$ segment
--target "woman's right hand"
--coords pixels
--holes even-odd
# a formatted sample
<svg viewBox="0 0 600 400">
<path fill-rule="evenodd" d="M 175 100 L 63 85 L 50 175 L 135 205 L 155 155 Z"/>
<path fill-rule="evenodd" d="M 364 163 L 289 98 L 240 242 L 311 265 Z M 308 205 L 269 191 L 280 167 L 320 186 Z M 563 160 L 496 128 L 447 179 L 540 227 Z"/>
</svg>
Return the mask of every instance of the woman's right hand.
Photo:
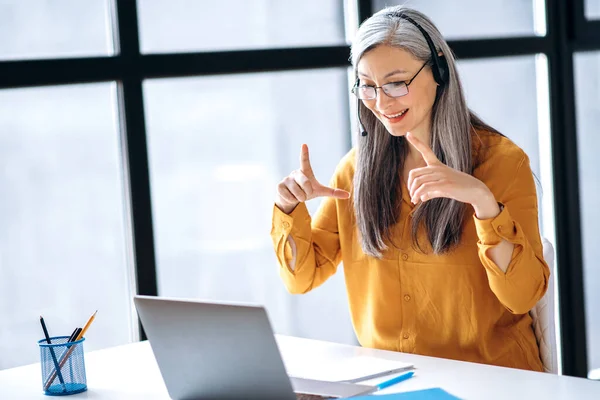
<svg viewBox="0 0 600 400">
<path fill-rule="evenodd" d="M 287 214 L 291 213 L 299 203 L 318 197 L 334 197 L 340 199 L 348 199 L 351 194 L 347 191 L 325 186 L 318 182 L 313 172 L 310 164 L 308 146 L 303 144 L 301 149 L 300 160 L 300 169 L 294 171 L 280 182 L 277 187 L 277 194 L 275 204 L 280 210 Z"/>
</svg>

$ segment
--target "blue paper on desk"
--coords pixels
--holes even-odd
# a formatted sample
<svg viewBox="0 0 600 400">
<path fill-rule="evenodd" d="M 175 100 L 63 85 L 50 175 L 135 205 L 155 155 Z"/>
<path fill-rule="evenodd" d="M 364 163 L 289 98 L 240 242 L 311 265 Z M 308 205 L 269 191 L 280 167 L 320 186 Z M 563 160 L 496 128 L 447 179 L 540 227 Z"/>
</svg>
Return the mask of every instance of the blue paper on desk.
<svg viewBox="0 0 600 400">
<path fill-rule="evenodd" d="M 428 389 L 415 391 L 391 394 L 383 395 L 370 395 L 366 396 L 352 397 L 352 400 L 371 400 L 375 399 L 384 400 L 460 400 L 459 398 L 452 395 L 440 388 Z"/>
</svg>

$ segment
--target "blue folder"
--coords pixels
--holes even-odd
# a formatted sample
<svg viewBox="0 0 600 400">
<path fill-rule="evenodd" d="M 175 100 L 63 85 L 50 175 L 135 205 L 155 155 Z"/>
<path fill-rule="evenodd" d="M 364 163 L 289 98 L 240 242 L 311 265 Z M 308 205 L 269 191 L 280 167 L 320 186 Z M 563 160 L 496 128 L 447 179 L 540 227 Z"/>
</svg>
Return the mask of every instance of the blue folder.
<svg viewBox="0 0 600 400">
<path fill-rule="evenodd" d="M 440 388 L 433 388 L 429 389 L 407 392 L 384 395 L 370 395 L 366 396 L 352 397 L 352 400 L 373 400 L 375 397 L 379 400 L 460 400 L 459 398 L 454 396 Z"/>
</svg>

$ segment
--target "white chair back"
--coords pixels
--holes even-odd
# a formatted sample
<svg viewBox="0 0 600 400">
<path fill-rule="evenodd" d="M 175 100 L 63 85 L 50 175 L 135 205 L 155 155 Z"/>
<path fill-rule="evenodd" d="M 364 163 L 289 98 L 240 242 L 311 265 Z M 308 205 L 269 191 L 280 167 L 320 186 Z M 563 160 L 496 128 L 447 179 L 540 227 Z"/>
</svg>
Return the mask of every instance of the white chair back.
<svg viewBox="0 0 600 400">
<path fill-rule="evenodd" d="M 539 349 L 541 358 L 545 371 L 551 373 L 558 374 L 558 358 L 555 327 L 555 309 L 554 278 L 554 249 L 552 243 L 545 238 L 542 239 L 543 249 L 543 256 L 551 272 L 546 293 L 542 298 L 530 312 L 533 320 L 533 326 Z"/>
</svg>

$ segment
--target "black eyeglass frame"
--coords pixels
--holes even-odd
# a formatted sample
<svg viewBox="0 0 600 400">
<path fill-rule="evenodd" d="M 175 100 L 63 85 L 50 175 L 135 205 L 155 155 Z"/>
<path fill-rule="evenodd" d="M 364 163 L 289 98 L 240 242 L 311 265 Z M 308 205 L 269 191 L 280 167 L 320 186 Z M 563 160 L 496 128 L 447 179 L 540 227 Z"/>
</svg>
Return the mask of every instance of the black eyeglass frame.
<svg viewBox="0 0 600 400">
<path fill-rule="evenodd" d="M 403 81 L 396 81 L 387 83 L 381 86 L 363 85 L 359 86 L 360 79 L 357 77 L 355 84 L 351 90 L 351 91 L 358 99 L 363 100 L 375 100 L 377 97 L 377 90 L 382 89 L 385 94 L 389 97 L 394 98 L 403 97 L 409 93 L 409 86 L 423 69 L 430 63 L 431 59 L 430 59 L 424 63 L 411 79 Z M 396 85 L 400 83 L 403 83 L 406 88 L 406 93 L 398 96 L 393 96 L 386 91 L 385 87 L 389 85 Z M 360 98 L 358 92 L 360 87 L 367 87 L 375 89 L 375 96 L 371 98 Z"/>
</svg>

